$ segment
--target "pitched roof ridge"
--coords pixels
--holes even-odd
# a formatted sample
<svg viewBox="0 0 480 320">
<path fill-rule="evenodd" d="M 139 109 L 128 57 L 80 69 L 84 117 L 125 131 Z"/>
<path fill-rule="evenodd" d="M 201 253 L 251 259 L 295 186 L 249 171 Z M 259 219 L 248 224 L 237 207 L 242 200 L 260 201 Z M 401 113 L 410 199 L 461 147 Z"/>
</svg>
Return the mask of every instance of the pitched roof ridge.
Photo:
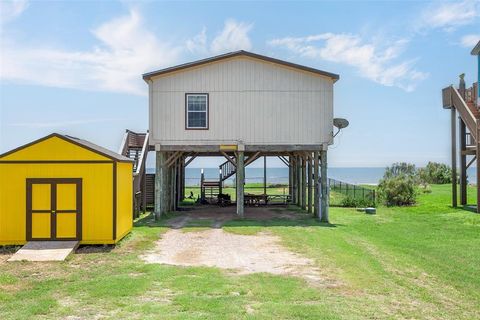
<svg viewBox="0 0 480 320">
<path fill-rule="evenodd" d="M 332 78 L 335 81 L 339 79 L 339 75 L 318 69 L 270 57 L 247 51 L 243 50 L 239 50 L 215 56 L 181 64 L 174 66 L 161 69 L 143 74 L 142 76 L 145 81 L 149 80 L 153 77 L 158 75 L 170 73 L 176 71 L 190 68 L 213 62 L 221 61 L 221 60 L 233 57 L 240 56 L 246 56 L 265 61 L 294 68 L 328 77 Z"/>
</svg>

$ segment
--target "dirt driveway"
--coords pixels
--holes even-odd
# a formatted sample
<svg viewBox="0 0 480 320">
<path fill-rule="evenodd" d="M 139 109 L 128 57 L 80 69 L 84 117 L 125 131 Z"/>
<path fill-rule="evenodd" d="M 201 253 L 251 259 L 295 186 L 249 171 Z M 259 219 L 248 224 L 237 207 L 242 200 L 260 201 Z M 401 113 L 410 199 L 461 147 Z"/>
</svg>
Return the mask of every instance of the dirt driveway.
<svg viewBox="0 0 480 320">
<path fill-rule="evenodd" d="M 205 208 L 188 211 L 183 215 L 172 219 L 167 223 L 173 228 L 168 231 L 157 241 L 156 246 L 153 250 L 142 256 L 143 260 L 149 263 L 155 263 L 184 266 L 202 266 L 215 267 L 229 270 L 238 274 L 245 274 L 263 272 L 279 275 L 299 276 L 313 282 L 321 282 L 322 278 L 318 269 L 312 260 L 293 252 L 282 246 L 280 238 L 266 231 L 253 235 L 242 235 L 226 232 L 220 227 L 227 221 L 236 218 L 232 208 L 204 207 Z M 304 218 L 306 215 L 296 213 L 285 210 L 274 209 L 268 207 L 252 208 L 246 211 L 246 219 L 268 220 L 273 218 L 292 219 Z M 193 220 L 197 220 L 213 221 L 210 229 L 186 232 L 180 229 Z"/>
</svg>

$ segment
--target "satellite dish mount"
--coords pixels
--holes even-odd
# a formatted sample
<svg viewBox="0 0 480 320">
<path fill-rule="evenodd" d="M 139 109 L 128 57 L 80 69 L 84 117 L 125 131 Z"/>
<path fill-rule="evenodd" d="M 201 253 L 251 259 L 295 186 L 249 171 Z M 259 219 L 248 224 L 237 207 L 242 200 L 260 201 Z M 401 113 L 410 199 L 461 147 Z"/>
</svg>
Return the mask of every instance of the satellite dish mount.
<svg viewBox="0 0 480 320">
<path fill-rule="evenodd" d="M 332 136 L 334 137 L 343 129 L 347 127 L 348 127 L 349 123 L 350 122 L 346 119 L 342 118 L 334 118 L 333 121 L 333 125 L 339 130 Z"/>
</svg>

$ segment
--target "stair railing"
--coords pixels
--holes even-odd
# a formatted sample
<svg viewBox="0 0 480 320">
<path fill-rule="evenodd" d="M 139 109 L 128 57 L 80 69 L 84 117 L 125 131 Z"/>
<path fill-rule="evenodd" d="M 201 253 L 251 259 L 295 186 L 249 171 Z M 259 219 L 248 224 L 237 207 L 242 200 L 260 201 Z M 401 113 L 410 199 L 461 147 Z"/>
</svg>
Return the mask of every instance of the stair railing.
<svg viewBox="0 0 480 320">
<path fill-rule="evenodd" d="M 443 89 L 443 101 L 444 107 L 454 107 L 459 113 L 461 117 L 465 123 L 475 141 L 477 141 L 477 120 L 472 112 L 464 100 L 461 96 L 457 89 L 452 86 Z"/>
</svg>

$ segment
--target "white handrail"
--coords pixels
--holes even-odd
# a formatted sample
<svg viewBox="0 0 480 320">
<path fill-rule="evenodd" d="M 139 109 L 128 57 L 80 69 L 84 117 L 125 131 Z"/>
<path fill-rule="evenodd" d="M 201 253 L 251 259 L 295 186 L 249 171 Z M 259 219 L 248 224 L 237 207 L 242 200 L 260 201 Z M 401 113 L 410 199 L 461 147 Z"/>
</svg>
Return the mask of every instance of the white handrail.
<svg viewBox="0 0 480 320">
<path fill-rule="evenodd" d="M 144 165 L 143 162 L 146 157 L 146 153 L 148 153 L 148 147 L 149 149 L 148 143 L 149 137 L 149 133 L 148 131 L 145 135 L 145 138 L 144 143 L 142 147 L 142 150 L 140 158 L 138 160 L 135 174 L 139 174 L 142 166 Z"/>
</svg>

